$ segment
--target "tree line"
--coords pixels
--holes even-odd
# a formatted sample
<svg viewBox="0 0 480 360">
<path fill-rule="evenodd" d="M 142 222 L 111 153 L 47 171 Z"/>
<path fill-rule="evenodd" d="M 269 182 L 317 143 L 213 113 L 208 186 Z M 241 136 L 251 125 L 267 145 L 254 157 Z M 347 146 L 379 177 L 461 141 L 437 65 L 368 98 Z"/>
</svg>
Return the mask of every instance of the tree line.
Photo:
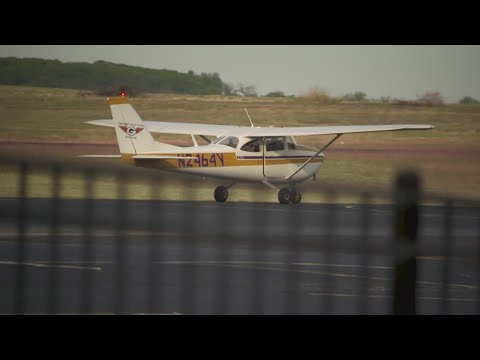
<svg viewBox="0 0 480 360">
<path fill-rule="evenodd" d="M 205 95 L 223 94 L 230 95 L 231 87 L 223 82 L 218 73 L 206 73 L 196 74 L 192 71 L 185 73 L 164 69 L 158 70 L 113 63 L 99 60 L 93 63 L 79 62 L 70 62 L 64 63 L 58 60 L 51 60 L 32 58 L 23 58 L 8 57 L 0 59 L 0 85 L 13 85 L 64 88 L 90 90 L 100 95 L 112 95 L 122 90 L 133 96 L 146 92 L 153 93 L 177 93 L 182 94 Z"/>
<path fill-rule="evenodd" d="M 58 60 L 52 60 L 33 58 L 0 57 L 0 85 L 10 85 L 48 87 L 90 90 L 101 96 L 111 96 L 124 91 L 130 96 L 137 96 L 143 93 L 171 93 L 201 95 L 258 96 L 254 85 L 239 83 L 235 84 L 223 82 L 218 73 L 206 73 L 196 74 L 191 70 L 186 73 L 164 69 L 150 69 L 134 66 L 113 63 L 100 60 L 93 63 L 81 62 L 68 62 L 64 63 Z M 442 105 L 446 102 L 439 92 L 428 92 L 414 100 L 393 99 L 389 97 L 383 97 L 378 100 L 368 99 L 366 93 L 359 91 L 346 94 L 340 98 L 334 98 L 325 91 L 317 88 L 312 88 L 304 94 L 300 95 L 299 99 L 324 103 L 343 102 L 376 102 L 395 105 Z M 480 100 L 466 96 L 457 102 L 463 104 L 478 104 Z M 287 97 L 283 91 L 274 91 L 264 95 L 268 97 Z"/>
</svg>

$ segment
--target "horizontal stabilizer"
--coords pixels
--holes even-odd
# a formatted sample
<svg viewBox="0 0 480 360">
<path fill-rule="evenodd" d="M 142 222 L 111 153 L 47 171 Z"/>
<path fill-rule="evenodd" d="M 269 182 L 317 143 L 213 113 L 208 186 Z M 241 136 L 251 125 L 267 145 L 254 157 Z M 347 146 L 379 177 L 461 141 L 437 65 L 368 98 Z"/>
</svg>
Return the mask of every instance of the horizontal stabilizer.
<svg viewBox="0 0 480 360">
<path fill-rule="evenodd" d="M 87 121 L 88 124 L 96 125 L 100 126 L 115 127 L 114 121 L 111 119 L 105 119 L 103 120 L 99 120 Z"/>
<path fill-rule="evenodd" d="M 186 156 L 177 156 L 161 155 L 143 154 L 140 154 L 132 156 L 133 159 L 155 159 L 159 160 L 174 159 L 196 159 L 196 157 Z"/>
<path fill-rule="evenodd" d="M 77 157 L 97 158 L 121 158 L 121 155 L 80 155 Z"/>
</svg>

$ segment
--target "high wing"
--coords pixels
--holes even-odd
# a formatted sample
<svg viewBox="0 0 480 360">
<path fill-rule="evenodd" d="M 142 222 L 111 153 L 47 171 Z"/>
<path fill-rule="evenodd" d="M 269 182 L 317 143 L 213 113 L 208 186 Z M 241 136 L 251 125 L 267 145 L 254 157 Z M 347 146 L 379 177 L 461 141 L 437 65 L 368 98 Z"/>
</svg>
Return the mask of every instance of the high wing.
<svg viewBox="0 0 480 360">
<path fill-rule="evenodd" d="M 351 133 L 383 132 L 386 131 L 411 130 L 425 130 L 434 128 L 430 125 L 354 125 L 352 126 L 325 126 L 303 127 L 294 127 L 250 128 L 251 132 L 246 136 L 256 137 L 279 136 L 298 136 L 321 135 L 346 134 Z"/>
<path fill-rule="evenodd" d="M 224 134 L 231 134 L 232 132 L 235 134 L 239 134 L 246 129 L 252 129 L 249 127 L 222 125 L 205 124 L 185 123 L 167 122 L 147 121 L 143 121 L 144 124 L 149 131 L 153 133 L 160 133 L 194 135 L 220 136 Z M 115 127 L 112 119 L 102 120 L 88 121 L 87 123 L 100 126 Z"/>
<path fill-rule="evenodd" d="M 342 126 L 324 126 L 302 127 L 254 127 L 206 124 L 145 121 L 143 121 L 148 130 L 153 133 L 162 133 L 194 135 L 206 135 L 219 137 L 224 135 L 235 136 L 258 137 L 283 136 L 301 136 L 324 135 L 391 131 L 410 130 L 424 130 L 433 129 L 433 125 L 364 125 Z M 114 127 L 113 121 L 109 119 L 105 120 L 97 120 L 87 122 L 90 124 L 103 126 Z"/>
</svg>

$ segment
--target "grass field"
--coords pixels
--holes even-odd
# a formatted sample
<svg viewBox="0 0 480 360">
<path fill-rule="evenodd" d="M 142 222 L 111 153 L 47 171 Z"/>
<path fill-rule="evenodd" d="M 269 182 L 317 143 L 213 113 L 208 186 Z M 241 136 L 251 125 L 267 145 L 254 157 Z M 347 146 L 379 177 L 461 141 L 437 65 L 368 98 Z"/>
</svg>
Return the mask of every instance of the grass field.
<svg viewBox="0 0 480 360">
<path fill-rule="evenodd" d="M 449 105 L 438 107 L 396 106 L 380 104 L 337 104 L 327 105 L 294 98 L 255 98 L 208 96 L 188 96 L 154 94 L 130 100 L 144 120 L 240 125 L 250 125 L 243 109 L 246 107 L 256 126 L 311 126 L 315 125 L 390 124 L 398 123 L 435 125 L 435 130 L 374 134 L 344 135 L 326 152 L 327 158 L 323 167 L 317 175 L 317 181 L 302 185 L 305 202 L 309 191 L 326 183 L 351 185 L 360 189 L 365 186 L 385 188 L 390 187 L 397 169 L 407 167 L 418 169 L 423 179 L 423 188 L 428 191 L 445 195 L 480 198 L 480 105 Z M 76 90 L 52 89 L 0 86 L 0 152 L 5 153 L 19 153 L 36 157 L 53 156 L 65 159 L 84 153 L 117 153 L 115 137 L 111 129 L 92 126 L 84 123 L 90 120 L 112 118 L 107 100 L 89 93 Z M 14 170 L 4 170 L 0 175 L 0 196 L 15 196 L 14 182 L 15 177 Z M 219 183 L 213 180 L 195 182 L 197 198 L 211 200 L 214 186 Z M 48 179 L 34 181 L 31 196 L 39 196 L 48 192 Z M 73 177 L 63 191 L 65 196 L 81 196 L 79 182 Z M 296 138 L 299 142 L 319 147 L 331 138 L 326 136 Z M 187 136 L 161 135 L 157 139 L 178 144 L 191 144 L 191 139 Z M 248 185 L 232 189 L 231 200 L 246 200 L 239 189 L 249 189 Z M 109 190 L 98 191 L 98 197 L 109 197 Z M 276 202 L 276 194 L 271 190 L 266 198 Z M 148 197 L 145 191 L 132 191 L 140 197 Z M 59 149 L 60 143 L 73 144 Z M 168 196 L 178 196 L 172 189 Z"/>
</svg>

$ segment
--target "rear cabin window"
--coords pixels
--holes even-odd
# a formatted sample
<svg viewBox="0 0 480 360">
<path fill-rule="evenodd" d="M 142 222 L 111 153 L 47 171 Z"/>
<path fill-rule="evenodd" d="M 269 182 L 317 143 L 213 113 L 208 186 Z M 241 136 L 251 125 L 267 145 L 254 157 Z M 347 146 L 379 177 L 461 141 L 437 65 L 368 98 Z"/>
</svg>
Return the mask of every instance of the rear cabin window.
<svg viewBox="0 0 480 360">
<path fill-rule="evenodd" d="M 293 137 L 287 137 L 287 145 L 288 149 L 296 149 L 296 145 L 294 139 L 293 141 Z"/>
<path fill-rule="evenodd" d="M 255 139 L 244 144 L 241 148 L 242 151 L 251 152 L 259 152 L 260 150 L 260 139 Z"/>
<path fill-rule="evenodd" d="M 230 147 L 235 148 L 237 147 L 239 141 L 238 138 L 234 137 L 227 137 L 219 142 L 219 144 L 225 145 Z"/>
</svg>

